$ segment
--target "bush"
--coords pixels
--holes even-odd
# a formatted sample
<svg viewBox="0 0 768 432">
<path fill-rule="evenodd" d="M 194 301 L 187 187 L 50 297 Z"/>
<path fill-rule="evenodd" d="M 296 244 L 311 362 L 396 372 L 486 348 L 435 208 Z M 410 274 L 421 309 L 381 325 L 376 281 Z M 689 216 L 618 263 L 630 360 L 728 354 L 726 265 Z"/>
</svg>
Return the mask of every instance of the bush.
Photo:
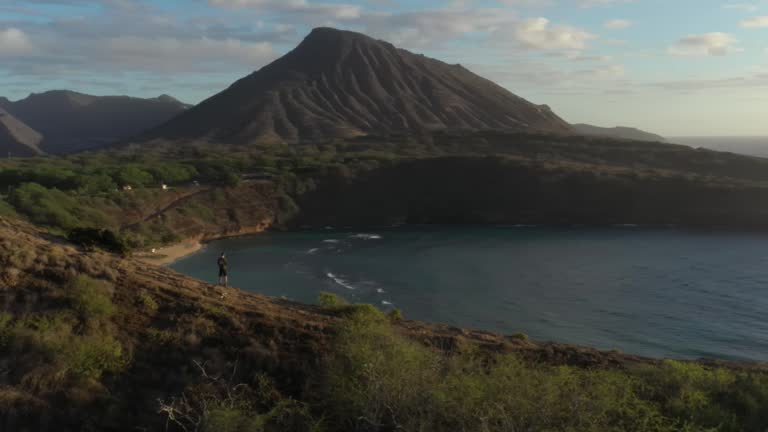
<svg viewBox="0 0 768 432">
<path fill-rule="evenodd" d="M 326 367 L 326 399 L 329 412 L 339 424 L 339 429 L 358 430 L 393 430 L 400 428 L 407 430 L 429 430 L 425 421 L 427 416 L 425 410 L 430 405 L 429 396 L 425 390 L 439 384 L 439 364 L 435 355 L 417 344 L 400 338 L 394 334 L 383 314 L 371 314 L 371 309 L 359 309 L 349 315 L 339 327 L 334 355 Z"/>
<path fill-rule="evenodd" d="M 199 363 L 204 375 L 202 382 L 186 387 L 182 397 L 160 402 L 160 412 L 166 415 L 169 423 L 173 423 L 183 430 L 193 430 L 203 432 L 253 432 L 274 431 L 297 432 L 321 432 L 323 421 L 315 418 L 306 404 L 284 397 L 275 387 L 271 380 L 264 375 L 258 374 L 253 383 L 236 383 L 208 374 Z M 236 374 L 226 374 L 233 379 Z"/>
<path fill-rule="evenodd" d="M 126 255 L 131 251 L 126 241 L 112 231 L 107 229 L 85 228 L 75 228 L 69 232 L 68 237 L 70 241 L 87 249 L 91 249 L 95 247 L 99 247 L 111 252 Z"/>
<path fill-rule="evenodd" d="M 150 294 L 146 292 L 141 292 L 138 297 L 140 304 L 145 311 L 151 313 L 156 312 L 159 306 L 158 304 Z"/>
<path fill-rule="evenodd" d="M 90 378 L 99 378 L 104 372 L 117 372 L 123 369 L 128 363 L 128 358 L 124 353 L 121 344 L 111 336 L 95 334 L 87 336 L 73 338 L 62 350 L 61 355 L 63 370 L 73 374 Z"/>
<path fill-rule="evenodd" d="M 641 380 L 619 371 L 592 371 L 569 367 L 534 367 L 513 355 L 501 356 L 471 351 L 447 357 L 396 334 L 386 318 L 374 308 L 358 308 L 346 316 L 339 326 L 333 354 L 326 366 L 323 399 L 336 427 L 341 430 L 454 430 L 461 431 L 558 430 L 581 431 L 672 431 L 672 424 L 661 415 L 657 405 L 640 397 Z"/>
<path fill-rule="evenodd" d="M 118 372 L 128 364 L 129 360 L 121 345 L 112 335 L 105 333 L 103 328 L 88 334 L 78 334 L 73 330 L 77 327 L 72 316 L 65 312 L 53 314 L 41 314 L 26 316 L 15 321 L 8 334 L 8 342 L 19 355 L 11 358 L 20 362 L 12 367 L 18 373 L 27 377 L 34 377 L 42 382 L 47 382 L 44 377 L 52 375 L 54 382 L 64 376 L 71 375 L 98 379 L 104 372 Z"/>
<path fill-rule="evenodd" d="M 340 296 L 333 293 L 325 292 L 321 292 L 318 297 L 318 305 L 322 308 L 328 310 L 336 310 L 343 307 L 349 306 L 349 302 L 344 299 Z"/>
<path fill-rule="evenodd" d="M 735 372 L 719 368 L 709 368 L 696 364 L 678 361 L 666 360 L 661 366 L 641 368 L 636 374 L 643 379 L 646 384 L 647 398 L 659 402 L 665 415 L 676 420 L 681 429 L 698 427 L 704 429 L 712 428 L 723 431 L 731 431 L 746 430 L 738 427 L 739 421 L 722 403 L 728 394 L 735 394 L 735 384 L 739 382 L 744 383 Z M 762 428 L 768 427 L 768 418 L 766 418 Z M 767 390 L 762 395 L 768 394 Z M 741 389 L 750 388 L 746 386 Z"/>
<path fill-rule="evenodd" d="M 105 282 L 96 280 L 84 275 L 80 275 L 71 280 L 68 287 L 68 296 L 73 308 L 78 312 L 84 321 L 97 321 L 109 317 L 115 313 L 115 307 L 111 300 L 112 295 L 111 290 L 111 286 Z"/>
<path fill-rule="evenodd" d="M 400 309 L 392 309 L 387 315 L 388 319 L 392 322 L 398 322 L 403 320 L 403 315 Z"/>
<path fill-rule="evenodd" d="M 519 333 L 516 333 L 511 336 L 513 340 L 514 339 L 523 341 L 527 341 L 529 338 L 527 334 L 521 332 L 517 332 Z"/>
</svg>

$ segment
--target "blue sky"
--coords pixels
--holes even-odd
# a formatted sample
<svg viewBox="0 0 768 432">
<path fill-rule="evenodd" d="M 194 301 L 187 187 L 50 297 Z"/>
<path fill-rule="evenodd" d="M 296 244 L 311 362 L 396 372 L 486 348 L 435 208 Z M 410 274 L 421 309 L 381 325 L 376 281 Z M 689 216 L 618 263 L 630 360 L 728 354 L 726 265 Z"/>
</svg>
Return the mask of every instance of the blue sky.
<svg viewBox="0 0 768 432">
<path fill-rule="evenodd" d="M 151 97 L 166 93 L 190 103 L 199 102 L 292 49 L 313 27 L 328 26 L 361 31 L 399 46 L 452 63 L 459 63 L 536 103 L 546 103 L 569 122 L 586 122 L 603 126 L 624 125 L 638 127 L 665 135 L 768 135 L 768 0 L 369 0 L 363 1 L 313 0 L 0 0 L 0 95 L 15 100 L 34 92 L 65 88 L 93 94 L 122 94 Z"/>
</svg>

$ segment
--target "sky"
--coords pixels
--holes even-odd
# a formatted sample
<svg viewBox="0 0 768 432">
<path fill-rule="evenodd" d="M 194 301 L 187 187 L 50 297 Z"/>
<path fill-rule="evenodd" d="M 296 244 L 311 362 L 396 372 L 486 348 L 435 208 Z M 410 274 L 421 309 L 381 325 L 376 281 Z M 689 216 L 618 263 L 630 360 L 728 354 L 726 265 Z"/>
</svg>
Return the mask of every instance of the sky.
<svg viewBox="0 0 768 432">
<path fill-rule="evenodd" d="M 768 0 L 366 0 L 360 1 L 330 0 L 0 0 L 0 95 L 16 101 L 31 93 L 55 89 L 68 89 L 96 95 L 123 94 L 147 98 L 167 94 L 189 103 L 198 103 L 291 50 L 315 27 L 326 26 L 359 31 L 413 51 L 451 63 L 458 63 L 537 104 L 547 104 L 569 123 L 585 122 L 601 126 L 631 126 L 668 136 L 768 136 Z"/>
</svg>

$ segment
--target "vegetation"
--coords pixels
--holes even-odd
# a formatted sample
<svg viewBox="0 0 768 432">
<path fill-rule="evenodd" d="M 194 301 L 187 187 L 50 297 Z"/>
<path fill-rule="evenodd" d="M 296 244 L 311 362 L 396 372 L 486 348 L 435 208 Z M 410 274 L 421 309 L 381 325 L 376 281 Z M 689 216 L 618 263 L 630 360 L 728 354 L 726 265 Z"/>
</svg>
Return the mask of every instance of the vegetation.
<svg viewBox="0 0 768 432">
<path fill-rule="evenodd" d="M 71 379 L 83 378 L 96 379 L 108 372 L 113 373 L 123 370 L 131 359 L 114 335 L 114 331 L 109 324 L 109 317 L 115 313 L 115 306 L 111 303 L 108 284 L 85 276 L 78 276 L 69 283 L 66 291 L 72 308 L 46 312 L 39 312 L 17 316 L 5 312 L 0 315 L 0 345 L 13 369 L 12 377 L 28 385 L 32 383 L 48 391 L 57 390 Z"/>
<path fill-rule="evenodd" d="M 570 351 L 563 358 L 546 358 L 547 349 L 533 342 L 518 344 L 446 334 L 426 325 L 400 321 L 370 305 L 357 305 L 331 294 L 322 294 L 320 310 L 238 293 L 234 300 L 223 300 L 211 286 L 159 268 L 148 269 L 133 260 L 101 254 L 79 255 L 33 234 L 22 225 L 0 225 L 0 281 L 10 288 L 0 291 L 4 307 L 0 315 L 0 361 L 5 371 L 0 389 L 0 419 L 11 430 L 44 430 L 49 421 L 62 430 L 164 430 L 227 431 L 415 431 L 438 430 L 481 431 L 684 431 L 763 432 L 768 426 L 768 372 L 756 366 L 718 367 L 689 362 L 638 361 L 616 354 Z M 118 262 L 121 266 L 119 277 L 105 271 Z"/>
<path fill-rule="evenodd" d="M 60 156 L 7 159 L 0 162 L 0 215 L 23 217 L 64 236 L 77 228 L 108 229 L 128 248 L 147 248 L 173 242 L 188 236 L 220 231 L 228 222 L 241 227 L 243 217 L 254 213 L 251 204 L 256 198 L 278 224 L 316 225 L 400 223 L 404 222 L 545 223 L 666 223 L 763 225 L 766 208 L 743 205 L 762 201 L 768 184 L 768 162 L 760 159 L 663 144 L 592 138 L 485 132 L 469 134 L 434 134 L 430 136 L 366 137 L 317 145 L 290 146 L 273 144 L 238 146 L 188 143 L 184 146 L 163 145 Z M 247 186 L 259 181 L 274 185 L 272 193 L 256 197 Z M 208 189 L 211 193 L 196 199 L 185 199 Z M 225 191 L 246 188 L 230 195 Z M 499 185 L 490 191 L 488 184 Z"/>
<path fill-rule="evenodd" d="M 82 246 L 88 250 L 92 250 L 96 247 L 102 248 L 110 252 L 125 255 L 129 253 L 130 249 L 125 240 L 121 238 L 112 231 L 107 229 L 85 228 L 75 228 L 68 233 L 68 239 L 73 243 Z"/>
<path fill-rule="evenodd" d="M 69 298 L 73 309 L 78 312 L 84 321 L 98 321 L 107 318 L 115 313 L 115 308 L 111 300 L 111 287 L 106 283 L 102 281 L 98 281 L 86 276 L 80 275 L 70 281 L 68 289 Z"/>
<path fill-rule="evenodd" d="M 578 431 L 761 431 L 768 427 L 768 375 L 705 367 L 688 362 L 667 361 L 659 366 L 637 366 L 626 370 L 591 370 L 574 367 L 531 364 L 514 355 L 495 354 L 471 349 L 455 354 L 443 354 L 400 336 L 382 313 L 367 309 L 347 316 L 339 327 L 333 353 L 325 366 L 322 406 L 337 429 L 368 431 L 422 430 L 527 431 L 563 430 Z"/>
</svg>

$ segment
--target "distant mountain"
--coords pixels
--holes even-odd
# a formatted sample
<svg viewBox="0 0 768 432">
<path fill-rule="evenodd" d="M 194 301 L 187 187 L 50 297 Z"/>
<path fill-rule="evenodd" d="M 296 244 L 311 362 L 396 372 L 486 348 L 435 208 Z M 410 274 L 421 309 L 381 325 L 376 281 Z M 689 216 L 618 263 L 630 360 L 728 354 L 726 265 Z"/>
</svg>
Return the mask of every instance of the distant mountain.
<svg viewBox="0 0 768 432">
<path fill-rule="evenodd" d="M 0 109 L 7 111 L 11 106 L 12 102 L 8 99 L 4 97 L 0 97 Z"/>
<path fill-rule="evenodd" d="M 163 123 L 187 109 L 189 106 L 165 94 L 156 98 L 146 99 L 123 96 L 95 96 L 64 90 L 57 90 L 36 94 L 32 94 L 26 98 L 15 102 L 0 100 L 0 106 L 7 101 L 6 110 L 44 136 L 41 148 L 48 153 L 65 153 L 104 146 L 119 140 L 134 136 Z"/>
<path fill-rule="evenodd" d="M 363 135 L 449 129 L 531 131 L 570 133 L 573 128 L 544 105 L 536 105 L 473 73 L 459 65 L 452 65 L 398 48 L 389 43 L 371 38 L 359 33 L 328 28 L 319 28 L 312 31 L 297 48 L 281 58 L 233 84 L 227 89 L 192 108 L 150 134 L 150 138 L 183 139 L 200 139 L 236 143 L 271 141 L 294 143 L 319 141 Z"/>
<path fill-rule="evenodd" d="M 595 126 L 587 124 L 574 124 L 573 127 L 577 133 L 584 135 L 588 135 L 615 138 L 634 140 L 660 142 L 667 142 L 666 138 L 655 134 L 643 131 L 639 129 L 627 127 L 616 127 L 608 128 Z"/>
<path fill-rule="evenodd" d="M 43 153 L 39 147 L 43 139 L 42 135 L 28 126 L 0 107 L 0 157 L 4 157 L 10 154 L 14 156 L 29 156 L 38 155 Z"/>
</svg>

